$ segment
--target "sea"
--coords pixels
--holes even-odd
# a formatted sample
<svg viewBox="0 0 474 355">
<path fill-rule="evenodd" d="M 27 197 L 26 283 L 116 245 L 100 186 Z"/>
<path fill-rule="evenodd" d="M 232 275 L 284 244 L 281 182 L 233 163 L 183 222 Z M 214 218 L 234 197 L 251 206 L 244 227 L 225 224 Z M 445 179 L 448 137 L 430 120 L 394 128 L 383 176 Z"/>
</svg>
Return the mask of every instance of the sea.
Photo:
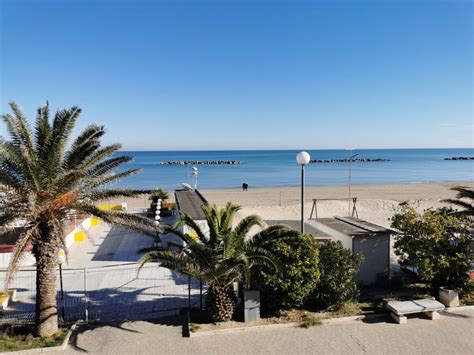
<svg viewBox="0 0 474 355">
<path fill-rule="evenodd" d="M 120 154 L 132 156 L 133 160 L 122 168 L 141 168 L 141 173 L 118 182 L 116 186 L 124 188 L 143 188 L 148 189 L 161 187 L 169 190 L 179 188 L 183 182 L 202 189 L 241 188 L 243 181 L 249 185 L 249 189 L 254 188 L 296 186 L 300 185 L 301 170 L 296 161 L 297 150 L 225 150 L 220 151 L 121 151 Z M 368 149 L 354 150 L 351 154 L 359 154 L 354 158 L 385 159 L 389 161 L 381 162 L 353 162 L 350 167 L 348 162 L 326 163 L 309 163 L 305 169 L 305 182 L 307 186 L 330 185 L 343 185 L 348 183 L 350 172 L 352 184 L 378 184 L 470 181 L 474 181 L 474 160 L 444 160 L 451 157 L 474 157 L 474 148 L 454 149 Z M 161 165 L 160 162 L 177 161 L 227 161 L 230 160 L 242 161 L 240 165 L 196 165 L 197 175 L 193 175 L 193 165 Z M 308 150 L 312 159 L 348 159 L 350 150 L 315 150 Z"/>
</svg>

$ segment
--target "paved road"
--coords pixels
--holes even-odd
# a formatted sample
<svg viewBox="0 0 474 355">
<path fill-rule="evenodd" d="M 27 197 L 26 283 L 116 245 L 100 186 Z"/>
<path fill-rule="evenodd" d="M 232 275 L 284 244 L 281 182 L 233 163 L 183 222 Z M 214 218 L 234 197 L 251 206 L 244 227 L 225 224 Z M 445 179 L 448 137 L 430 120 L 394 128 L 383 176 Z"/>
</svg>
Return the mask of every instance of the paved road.
<svg viewBox="0 0 474 355">
<path fill-rule="evenodd" d="M 406 325 L 394 324 L 388 320 L 375 323 L 367 323 L 356 321 L 340 324 L 323 325 L 307 329 L 293 328 L 249 331 L 241 333 L 193 338 L 181 338 L 182 327 L 148 322 L 135 322 L 125 323 L 120 327 L 105 326 L 79 333 L 73 344 L 68 346 L 66 354 L 85 352 L 93 354 L 325 354 L 470 354 L 474 353 L 474 310 L 442 314 L 441 320 L 433 321 L 419 317 L 411 317 Z"/>
</svg>

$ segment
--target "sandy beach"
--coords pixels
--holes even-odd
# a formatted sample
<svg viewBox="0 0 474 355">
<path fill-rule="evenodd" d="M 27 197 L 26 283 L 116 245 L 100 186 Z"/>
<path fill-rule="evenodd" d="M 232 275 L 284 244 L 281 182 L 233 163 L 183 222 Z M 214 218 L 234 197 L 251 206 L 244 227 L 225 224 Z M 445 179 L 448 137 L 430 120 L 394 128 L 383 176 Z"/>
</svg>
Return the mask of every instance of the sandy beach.
<svg viewBox="0 0 474 355">
<path fill-rule="evenodd" d="M 396 211 L 401 209 L 400 203 L 407 202 L 419 211 L 430 208 L 437 208 L 447 205 L 441 202 L 444 199 L 454 197 L 456 193 L 449 189 L 454 186 L 463 186 L 474 187 L 474 181 L 464 182 L 430 183 L 414 184 L 360 185 L 352 185 L 351 195 L 358 198 L 357 205 L 357 211 L 360 218 L 385 226 L 390 226 L 390 219 Z M 266 219 L 292 219 L 296 220 L 300 218 L 300 189 L 296 187 L 282 187 L 278 188 L 250 188 L 246 193 L 238 189 L 202 190 L 200 191 L 209 202 L 221 206 L 230 201 L 243 207 L 238 216 L 240 217 L 255 213 Z M 307 187 L 305 195 L 305 208 L 306 218 L 309 218 L 312 207 L 313 199 L 339 199 L 348 197 L 348 186 L 319 186 L 317 187 Z M 336 215 L 346 215 L 350 212 L 347 200 L 328 200 L 318 202 L 318 217 L 328 217 Z M 130 210 L 145 208 L 148 203 L 147 198 L 125 200 Z M 172 201 L 173 194 L 169 193 Z M 110 201 L 116 203 L 123 201 Z"/>
</svg>

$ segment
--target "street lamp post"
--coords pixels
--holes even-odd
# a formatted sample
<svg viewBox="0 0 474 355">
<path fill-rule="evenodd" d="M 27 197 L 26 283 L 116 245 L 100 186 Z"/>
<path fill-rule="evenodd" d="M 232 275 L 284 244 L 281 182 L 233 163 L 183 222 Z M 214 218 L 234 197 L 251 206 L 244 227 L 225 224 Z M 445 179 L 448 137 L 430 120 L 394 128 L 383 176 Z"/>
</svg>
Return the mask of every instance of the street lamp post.
<svg viewBox="0 0 474 355">
<path fill-rule="evenodd" d="M 310 162 L 311 158 L 308 152 L 304 151 L 302 151 L 297 154 L 296 159 L 297 163 L 302 166 L 301 167 L 301 232 L 303 235 L 304 231 L 304 167 Z"/>
<path fill-rule="evenodd" d="M 197 189 L 197 187 L 199 171 L 197 167 L 192 167 L 192 172 L 194 189 Z"/>
<path fill-rule="evenodd" d="M 62 265 L 66 260 L 65 251 L 61 248 L 58 253 L 57 259 L 58 267 L 59 265 L 60 283 L 61 303 L 61 314 L 63 322 L 65 321 L 65 317 L 64 296 L 63 282 L 62 269 Z"/>
</svg>

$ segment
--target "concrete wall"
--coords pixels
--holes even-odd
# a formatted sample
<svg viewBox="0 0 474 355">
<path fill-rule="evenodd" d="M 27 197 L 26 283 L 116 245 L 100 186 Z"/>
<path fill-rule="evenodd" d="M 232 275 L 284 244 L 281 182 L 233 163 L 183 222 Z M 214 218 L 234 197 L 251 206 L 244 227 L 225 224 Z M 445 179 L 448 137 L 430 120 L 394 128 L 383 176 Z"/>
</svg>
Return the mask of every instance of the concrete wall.
<svg viewBox="0 0 474 355">
<path fill-rule="evenodd" d="M 91 218 L 86 218 L 83 222 L 65 237 L 65 243 L 68 248 L 74 244 L 74 234 L 79 231 L 87 231 L 91 226 Z M 20 266 L 31 266 L 35 265 L 36 261 L 35 257 L 29 252 L 25 252 L 20 263 Z M 0 268 L 4 268 L 8 267 L 11 258 L 13 253 L 8 252 L 6 253 L 0 253 Z"/>
<path fill-rule="evenodd" d="M 354 242 L 353 253 L 363 253 L 364 258 L 356 275 L 356 280 L 360 283 L 366 285 L 374 284 L 376 281 L 376 275 L 379 273 L 389 273 L 389 260 L 390 236 L 388 233 L 375 236 L 359 237 L 354 238 Z"/>
<path fill-rule="evenodd" d="M 352 237 L 345 234 L 337 231 L 317 221 L 311 220 L 310 220 L 306 223 L 312 226 L 331 237 L 331 240 L 336 241 L 341 241 L 341 242 L 345 248 L 352 250 Z"/>
</svg>

